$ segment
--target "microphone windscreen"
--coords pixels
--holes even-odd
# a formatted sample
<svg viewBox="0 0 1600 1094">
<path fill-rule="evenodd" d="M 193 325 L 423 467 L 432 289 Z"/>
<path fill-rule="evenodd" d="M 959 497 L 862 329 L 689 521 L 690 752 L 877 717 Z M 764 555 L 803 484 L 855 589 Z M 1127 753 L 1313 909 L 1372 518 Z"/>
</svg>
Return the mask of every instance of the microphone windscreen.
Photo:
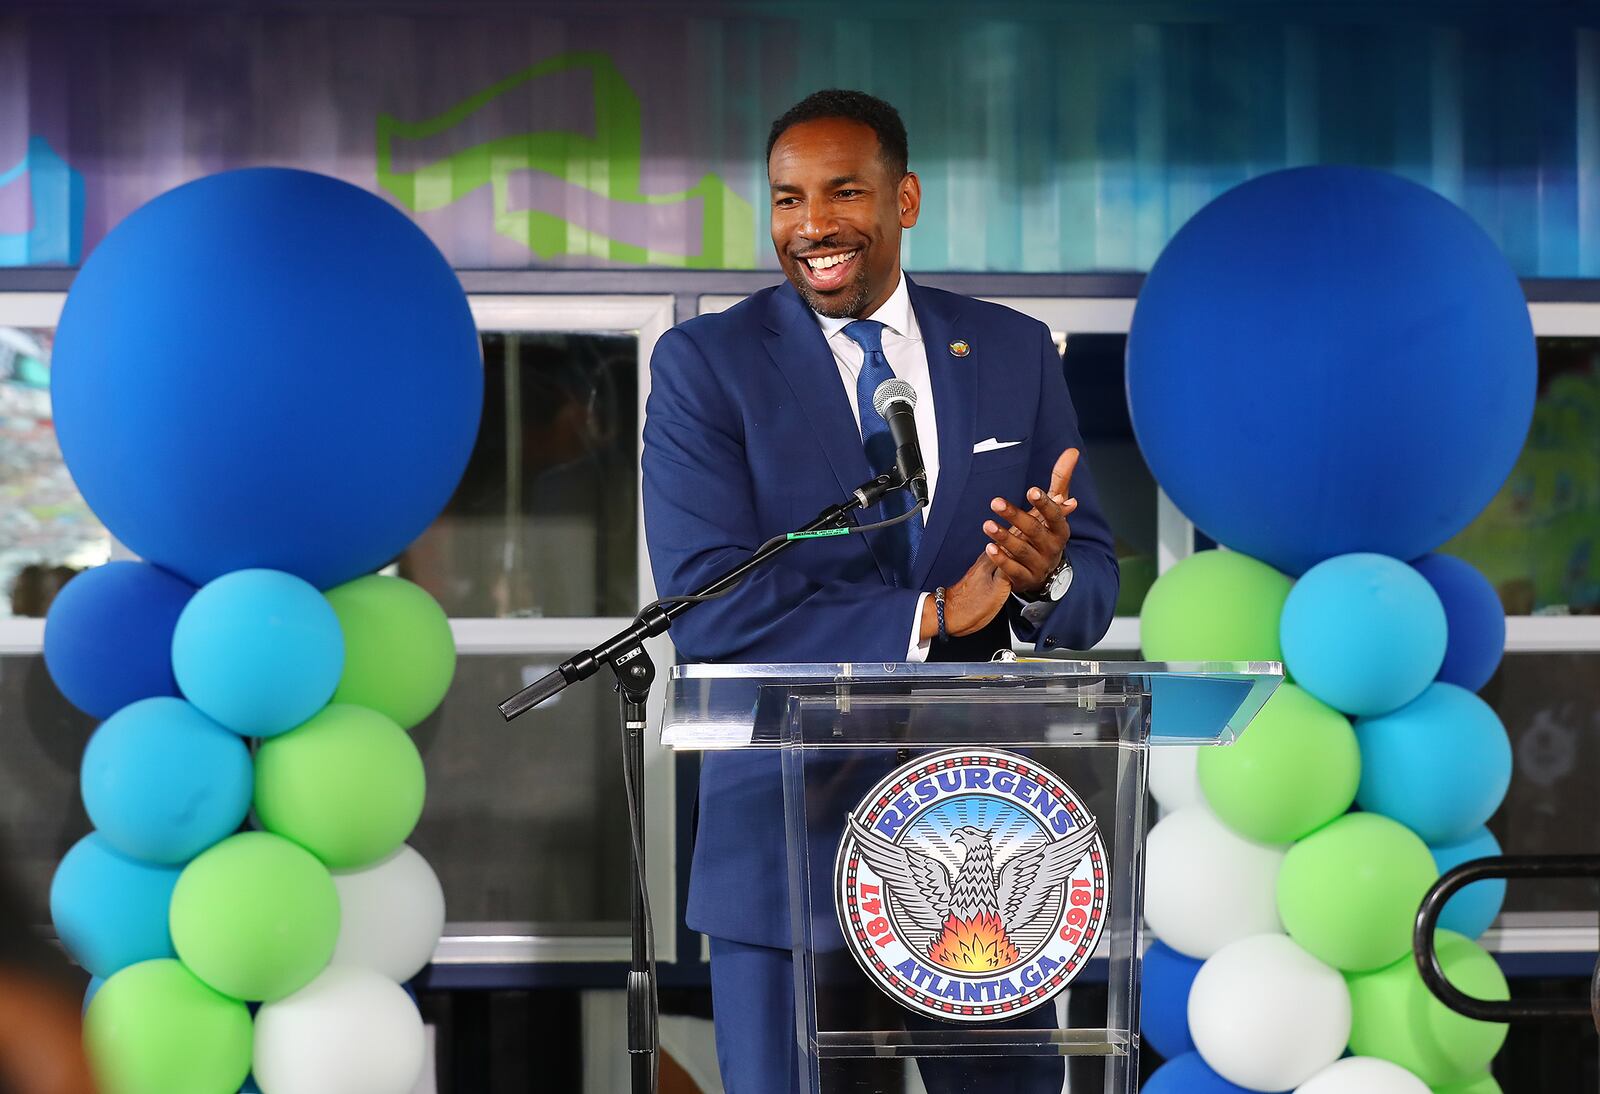
<svg viewBox="0 0 1600 1094">
<path fill-rule="evenodd" d="M 880 417 L 886 416 L 889 405 L 894 402 L 905 402 L 912 408 L 916 406 L 917 398 L 916 390 L 908 381 L 892 377 L 883 381 L 875 390 L 873 396 L 873 406 Z"/>
</svg>

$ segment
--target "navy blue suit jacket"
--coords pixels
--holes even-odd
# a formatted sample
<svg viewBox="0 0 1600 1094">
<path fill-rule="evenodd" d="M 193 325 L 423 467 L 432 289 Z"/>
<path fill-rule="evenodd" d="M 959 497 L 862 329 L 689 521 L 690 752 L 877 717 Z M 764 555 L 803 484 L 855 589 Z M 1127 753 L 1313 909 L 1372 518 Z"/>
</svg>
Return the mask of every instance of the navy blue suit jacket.
<svg viewBox="0 0 1600 1094">
<path fill-rule="evenodd" d="M 939 474 L 910 588 L 895 588 L 869 533 L 800 543 L 749 576 L 730 594 L 695 607 L 675 620 L 670 633 L 683 662 L 889 662 L 906 660 L 919 592 L 958 582 L 988 543 L 981 527 L 997 494 L 1025 506 L 1028 485 L 1046 486 L 1060 452 L 1083 444 L 1055 346 L 1043 324 L 1002 307 L 907 282 L 927 355 L 937 417 Z M 837 366 L 814 315 L 788 282 L 757 293 L 726 312 L 694 318 L 663 335 L 652 356 L 643 459 L 645 523 L 656 587 L 662 596 L 688 594 L 737 564 L 770 537 L 800 527 L 883 469 L 870 468 Z M 734 941 L 787 948 L 791 936 L 779 757 L 774 752 L 708 753 L 704 764 L 688 914 L 690 927 Z M 934 660 L 984 660 L 1011 643 L 1006 623 L 1039 647 L 1088 648 L 1101 638 L 1113 614 L 1119 581 L 1112 541 L 1085 457 L 1077 466 L 1070 492 L 1078 499 L 1068 549 L 1075 575 L 1068 593 L 1038 629 L 1025 624 L 1013 603 L 982 634 L 934 646 Z M 989 437 L 1023 443 L 974 455 L 973 445 Z M 971 348 L 959 358 L 948 347 L 959 339 Z"/>
</svg>

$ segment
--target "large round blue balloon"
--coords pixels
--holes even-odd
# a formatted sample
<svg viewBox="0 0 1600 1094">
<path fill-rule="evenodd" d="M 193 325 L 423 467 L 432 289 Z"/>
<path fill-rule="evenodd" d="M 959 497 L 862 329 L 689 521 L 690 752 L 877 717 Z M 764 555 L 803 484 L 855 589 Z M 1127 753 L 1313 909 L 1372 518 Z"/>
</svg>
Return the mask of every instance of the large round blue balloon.
<svg viewBox="0 0 1600 1094">
<path fill-rule="evenodd" d="M 1188 1052 L 1169 1060 L 1154 1072 L 1141 1088 L 1141 1094 L 1258 1094 L 1230 1082 L 1211 1070 L 1197 1052 Z"/>
<path fill-rule="evenodd" d="M 1373 715 L 1395 710 L 1416 698 L 1434 679 L 1445 656 L 1447 637 L 1446 615 L 1432 586 L 1410 565 L 1384 555 L 1357 553 L 1329 559 L 1308 570 L 1289 592 L 1279 624 L 1284 664 L 1301 687 L 1329 706 L 1353 715 Z"/>
<path fill-rule="evenodd" d="M 1480 690 L 1493 675 L 1503 656 L 1506 631 L 1505 611 L 1495 588 L 1483 574 L 1472 565 L 1454 556 L 1435 553 L 1416 560 L 1413 564 L 1433 588 L 1442 603 L 1448 623 L 1448 645 L 1437 679 L 1474 691 Z"/>
<path fill-rule="evenodd" d="M 1507 888 L 1506 879 L 1489 879 L 1470 883 L 1451 897 L 1441 912 L 1437 925 L 1476 940 L 1489 928 L 1502 907 Z M 1498 856 L 1502 853 L 1499 843 L 1486 827 L 1481 827 L 1459 842 L 1429 847 L 1441 875 L 1458 865 L 1472 860 Z"/>
<path fill-rule="evenodd" d="M 114 850 L 99 834 L 90 833 L 70 849 L 57 868 L 50 890 L 51 916 L 58 936 L 69 953 L 94 977 L 106 979 L 122 968 L 145 960 L 176 957 L 168 926 L 168 910 L 181 868 L 137 861 Z"/>
<path fill-rule="evenodd" d="M 1434 683 L 1413 702 L 1390 714 L 1356 720 L 1355 730 L 1361 755 L 1361 773 L 1355 802 L 1364 810 L 1385 815 L 1404 824 L 1430 845 L 1449 844 L 1466 838 L 1487 821 L 1503 800 L 1511 779 L 1512 751 L 1505 728 L 1492 708 L 1476 695 L 1452 684 Z"/>
<path fill-rule="evenodd" d="M 58 438 L 72 476 L 94 513 L 136 553 L 201 585 L 226 572 L 257 566 L 288 571 L 324 589 L 385 566 L 428 526 L 454 491 L 474 442 L 482 401 L 481 354 L 465 296 L 449 264 L 418 227 L 380 197 L 332 178 L 296 170 L 256 168 L 209 176 L 163 194 L 128 216 L 94 249 L 75 278 L 60 321 L 53 352 L 52 398 Z"/>
<path fill-rule="evenodd" d="M 253 793 L 253 766 L 244 741 L 181 699 L 161 697 L 139 701 L 117 713 L 97 730 L 85 750 L 80 779 L 85 809 L 105 842 L 121 853 L 151 863 L 175 864 L 184 862 L 238 829 L 247 813 Z"/>
<path fill-rule="evenodd" d="M 271 737 L 297 727 L 327 704 L 336 690 L 344 667 L 344 637 L 333 606 L 315 588 L 293 575 L 273 570 L 243 570 L 223 576 L 203 587 L 185 608 L 175 629 L 171 653 L 176 678 L 185 698 L 226 728 L 245 736 Z"/>
<path fill-rule="evenodd" d="M 176 621 L 196 588 L 159 568 L 142 562 L 114 561 L 79 574 L 66 584 L 51 604 L 45 627 L 43 653 L 50 675 L 64 696 L 84 712 L 102 720 L 133 701 L 158 696 L 176 696 L 178 692 L 171 668 L 170 647 Z"/>
<path fill-rule="evenodd" d="M 1531 421 L 1536 383 L 1535 345 L 1524 295 L 1507 261 L 1470 217 L 1441 196 L 1397 176 L 1365 169 L 1329 166 L 1284 170 L 1246 182 L 1211 202 L 1182 227 L 1156 261 L 1141 291 L 1132 322 L 1126 373 L 1132 422 L 1150 469 L 1177 506 L 1214 539 L 1295 575 L 1335 555 L 1367 550 L 1409 560 L 1434 549 L 1468 524 L 1489 502 L 1512 469 Z"/>
<path fill-rule="evenodd" d="M 1187 1010 L 1190 990 L 1203 962 L 1179 953 L 1158 940 L 1150 946 L 1143 957 L 1140 1026 L 1143 1037 L 1160 1055 L 1170 1059 L 1196 1049 L 1189 1030 Z"/>
</svg>

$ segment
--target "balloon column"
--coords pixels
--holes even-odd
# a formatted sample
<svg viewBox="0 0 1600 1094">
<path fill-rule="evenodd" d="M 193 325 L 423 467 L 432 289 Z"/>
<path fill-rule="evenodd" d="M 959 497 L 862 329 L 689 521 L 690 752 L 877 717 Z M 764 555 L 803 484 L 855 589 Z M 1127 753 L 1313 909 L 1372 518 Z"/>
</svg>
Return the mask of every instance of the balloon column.
<svg viewBox="0 0 1600 1094">
<path fill-rule="evenodd" d="M 1147 1088 L 1386 1094 L 1445 1089 L 1497 1090 L 1487 1071 L 1506 1030 L 1458 1016 L 1428 995 L 1410 956 L 1410 927 L 1423 894 L 1444 867 L 1496 849 L 1485 827 L 1510 782 L 1511 747 L 1494 711 L 1475 694 L 1496 668 L 1504 643 L 1504 614 L 1489 583 L 1464 561 L 1430 553 L 1480 513 L 1511 470 L 1532 418 L 1536 353 L 1526 304 L 1514 275 L 1486 235 L 1460 210 L 1427 189 L 1382 172 L 1321 166 L 1278 172 L 1241 185 L 1204 208 L 1176 235 L 1151 272 L 1137 304 L 1128 346 L 1128 392 L 1135 431 L 1153 473 L 1179 508 L 1227 549 L 1197 553 L 1165 573 L 1150 590 L 1140 620 L 1144 655 L 1153 660 L 1283 660 L 1289 678 L 1235 746 L 1156 755 L 1150 785 L 1165 813 L 1148 837 L 1146 914 L 1153 935 L 1143 1007 L 1146 1038 L 1171 1059 Z M 1448 905 L 1438 950 L 1453 983 L 1484 998 L 1506 997 L 1496 962 L 1473 941 L 1497 914 L 1503 890 L 1480 882 Z"/>
<path fill-rule="evenodd" d="M 64 458 L 85 499 L 112 532 L 144 561 L 112 563 L 74 579 L 55 601 L 46 624 L 45 661 L 65 697 L 103 721 L 84 754 L 81 792 L 94 829 L 62 861 L 51 889 L 52 916 L 65 946 L 98 980 L 85 1022 L 90 1057 L 108 1094 L 217 1094 L 253 1081 L 266 1094 L 407 1094 L 424 1062 L 424 1026 L 401 983 L 427 964 L 444 921 L 443 892 L 430 866 L 405 844 L 423 808 L 424 766 L 408 732 L 443 699 L 456 659 L 446 613 L 417 585 L 376 574 L 431 523 L 456 487 L 475 439 L 483 391 L 476 330 L 455 274 L 420 230 L 382 200 L 333 178 L 282 169 L 252 169 L 203 178 L 159 197 L 122 222 L 94 251 L 74 281 L 57 333 L 52 398 Z"/>
</svg>

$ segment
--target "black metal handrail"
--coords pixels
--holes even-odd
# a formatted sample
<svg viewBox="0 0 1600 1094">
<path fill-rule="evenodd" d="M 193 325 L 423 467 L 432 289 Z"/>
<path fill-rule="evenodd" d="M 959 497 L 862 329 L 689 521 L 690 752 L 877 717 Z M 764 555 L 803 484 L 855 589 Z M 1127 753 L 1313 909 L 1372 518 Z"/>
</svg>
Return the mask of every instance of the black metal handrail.
<svg viewBox="0 0 1600 1094">
<path fill-rule="evenodd" d="M 1592 1018 L 1600 1028 L 1600 962 L 1597 966 L 1589 1000 L 1501 1001 L 1483 1000 L 1463 993 L 1447 980 L 1434 945 L 1438 918 L 1449 898 L 1466 885 L 1485 879 L 1556 878 L 1584 878 L 1600 880 L 1600 855 L 1527 855 L 1490 857 L 1464 862 L 1443 874 L 1425 896 L 1418 911 L 1413 932 L 1413 954 L 1423 981 L 1436 998 L 1454 1011 L 1475 1019 L 1492 1022 L 1539 1021 Z"/>
</svg>

